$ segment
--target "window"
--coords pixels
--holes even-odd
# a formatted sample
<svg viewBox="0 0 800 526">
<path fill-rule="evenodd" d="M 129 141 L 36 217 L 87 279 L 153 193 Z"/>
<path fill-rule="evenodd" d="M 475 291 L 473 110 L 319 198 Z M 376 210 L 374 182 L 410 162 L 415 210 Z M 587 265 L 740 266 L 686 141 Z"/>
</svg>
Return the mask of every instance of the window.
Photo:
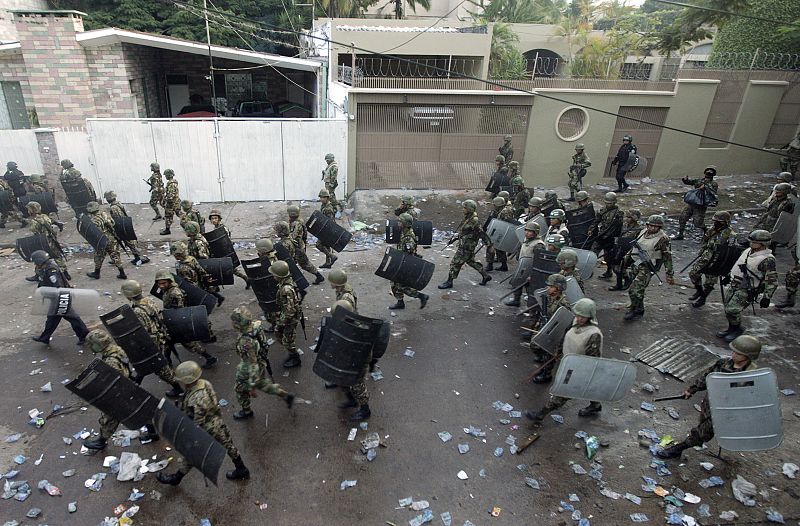
<svg viewBox="0 0 800 526">
<path fill-rule="evenodd" d="M 558 137 L 565 141 L 575 141 L 584 135 L 588 129 L 589 123 L 589 114 L 582 108 L 574 106 L 563 109 L 556 120 L 556 133 Z"/>
<path fill-rule="evenodd" d="M 27 129 L 31 127 L 29 116 L 25 103 L 21 88 L 20 83 L 15 81 L 5 81 L 0 83 L 0 129 Z"/>
</svg>

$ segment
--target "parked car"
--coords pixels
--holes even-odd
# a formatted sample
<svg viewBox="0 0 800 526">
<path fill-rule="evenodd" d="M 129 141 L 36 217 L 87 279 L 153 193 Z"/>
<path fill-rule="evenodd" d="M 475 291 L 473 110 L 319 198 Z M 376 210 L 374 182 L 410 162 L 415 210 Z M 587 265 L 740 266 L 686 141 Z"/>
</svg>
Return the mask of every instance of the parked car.
<svg viewBox="0 0 800 526">
<path fill-rule="evenodd" d="M 269 101 L 247 101 L 243 102 L 241 101 L 236 109 L 235 116 L 237 117 L 254 118 L 273 118 L 280 117 L 274 105 Z"/>
</svg>

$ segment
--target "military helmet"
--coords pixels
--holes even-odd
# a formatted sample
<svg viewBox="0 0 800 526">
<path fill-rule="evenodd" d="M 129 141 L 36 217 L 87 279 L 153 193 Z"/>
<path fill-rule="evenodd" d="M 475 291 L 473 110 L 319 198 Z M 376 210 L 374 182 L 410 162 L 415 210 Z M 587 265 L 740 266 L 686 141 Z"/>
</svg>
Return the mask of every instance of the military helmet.
<svg viewBox="0 0 800 526">
<path fill-rule="evenodd" d="M 255 247 L 259 253 L 268 253 L 274 251 L 274 246 L 272 240 L 264 238 L 256 240 Z"/>
<path fill-rule="evenodd" d="M 517 175 L 511 179 L 511 185 L 514 186 L 524 186 L 524 181 L 522 177 Z"/>
<path fill-rule="evenodd" d="M 782 172 L 778 175 L 778 179 L 784 182 L 788 182 L 793 181 L 794 178 L 791 172 L 785 171 L 783 172 Z M 33 176 L 30 177 L 33 178 Z"/>
<path fill-rule="evenodd" d="M 318 194 L 318 197 L 322 198 L 323 197 L 330 197 L 330 192 L 326 189 L 321 189 Z"/>
<path fill-rule="evenodd" d="M 556 260 L 560 265 L 568 267 L 576 267 L 578 260 L 578 253 L 571 249 L 566 248 L 561 250 L 557 256 Z"/>
<path fill-rule="evenodd" d="M 630 135 L 624 135 L 622 139 L 623 141 L 627 141 L 632 142 L 632 136 Z"/>
<path fill-rule="evenodd" d="M 182 241 L 177 241 L 172 243 L 170 247 L 170 251 L 171 255 L 178 256 L 186 256 L 188 253 L 188 247 L 186 243 Z"/>
<path fill-rule="evenodd" d="M 168 179 L 172 179 L 174 176 L 175 175 L 173 170 L 171 169 L 166 169 L 163 173 L 164 176 Z"/>
<path fill-rule="evenodd" d="M 161 269 L 156 272 L 154 281 L 159 281 L 166 280 L 174 283 L 175 279 L 170 269 Z"/>
<path fill-rule="evenodd" d="M 62 168 L 67 169 L 71 168 L 75 165 L 68 159 L 64 159 L 60 161 L 60 166 L 61 164 Z"/>
<path fill-rule="evenodd" d="M 99 204 L 95 201 L 91 201 L 87 203 L 86 207 L 86 211 L 89 213 L 93 213 L 97 212 L 101 209 L 100 208 Z"/>
<path fill-rule="evenodd" d="M 254 319 L 252 314 L 249 309 L 245 306 L 241 306 L 234 309 L 230 317 L 231 320 L 235 326 L 239 328 L 243 328 L 248 326 L 252 323 Z"/>
<path fill-rule="evenodd" d="M 585 145 L 583 143 L 579 143 L 575 145 L 575 150 L 583 150 L 585 149 Z"/>
<path fill-rule="evenodd" d="M 546 281 L 546 285 L 555 287 L 562 291 L 566 289 L 567 280 L 566 277 L 560 274 L 552 274 L 548 276 Z"/>
<path fill-rule="evenodd" d="M 48 253 L 43 250 L 35 250 L 31 255 L 31 259 L 34 264 L 38 266 L 43 264 L 47 262 L 50 258 Z"/>
<path fill-rule="evenodd" d="M 12 161 L 8 161 L 10 162 L 7 162 L 7 167 L 9 170 L 13 170 L 17 169 L 18 166 L 16 162 Z"/>
<path fill-rule="evenodd" d="M 324 158 L 327 161 L 332 161 L 335 159 L 334 154 L 330 153 L 327 153 Z"/>
<path fill-rule="evenodd" d="M 751 232 L 748 237 L 748 241 L 758 242 L 764 244 L 770 243 L 772 239 L 770 231 L 758 229 Z"/>
<path fill-rule="evenodd" d="M 526 231 L 530 231 L 534 232 L 538 235 L 540 232 L 541 227 L 540 227 L 539 223 L 538 223 L 534 221 L 530 221 L 525 224 L 524 229 Z"/>
<path fill-rule="evenodd" d="M 222 220 L 222 214 L 220 210 L 218 209 L 212 209 L 209 214 L 208 219 L 211 220 L 214 216 L 218 217 Z"/>
<path fill-rule="evenodd" d="M 509 168 L 513 170 L 518 170 L 519 168 L 519 162 L 514 160 L 508 163 Z"/>
<path fill-rule="evenodd" d="M 278 236 L 288 236 L 290 232 L 290 228 L 288 222 L 284 221 L 279 221 L 275 223 L 273 228 L 275 232 Z"/>
<path fill-rule="evenodd" d="M 401 198 L 401 203 L 407 205 L 413 205 L 414 203 L 414 199 L 412 196 L 408 195 L 403 195 Z"/>
<path fill-rule="evenodd" d="M 563 236 L 559 234 L 550 234 L 546 236 L 545 241 L 546 244 L 555 246 L 556 248 L 561 249 L 565 244 L 565 240 Z"/>
<path fill-rule="evenodd" d="M 104 193 L 104 198 L 105 198 L 107 202 L 111 203 L 115 201 L 117 197 L 115 192 L 110 190 Z"/>
<path fill-rule="evenodd" d="M 278 260 L 271 264 L 268 270 L 274 276 L 280 278 L 284 278 L 290 275 L 290 271 L 289 266 L 287 262 L 282 260 Z"/>
<path fill-rule="evenodd" d="M 589 298 L 583 298 L 578 300 L 573 307 L 573 313 L 577 316 L 579 316 L 592 319 L 596 318 L 596 305 L 594 301 Z"/>
<path fill-rule="evenodd" d="M 195 236 L 200 233 L 200 227 L 198 223 L 194 221 L 188 221 L 183 224 L 183 228 L 187 235 L 191 236 Z"/>
<path fill-rule="evenodd" d="M 774 189 L 776 192 L 789 193 L 791 190 L 791 185 L 788 183 L 783 182 L 778 184 L 777 184 Z"/>
<path fill-rule="evenodd" d="M 627 217 L 633 218 L 637 221 L 641 219 L 641 214 L 640 210 L 636 209 L 629 209 L 624 212 L 624 216 Z"/>
<path fill-rule="evenodd" d="M 413 223 L 413 216 L 410 215 L 412 214 L 405 213 L 401 213 L 399 217 L 399 221 L 406 226 L 411 226 Z"/>
<path fill-rule="evenodd" d="M 663 216 L 657 214 L 653 214 L 648 217 L 646 221 L 646 225 L 663 227 L 664 225 L 664 220 Z"/>
<path fill-rule="evenodd" d="M 113 339 L 106 331 L 99 329 L 95 329 L 88 333 L 85 339 L 90 346 L 92 353 L 99 353 L 108 347 L 113 343 Z"/>
<path fill-rule="evenodd" d="M 155 162 L 150 163 L 150 167 L 151 171 L 160 171 L 160 167 L 159 163 Z"/>
<path fill-rule="evenodd" d="M 464 201 L 463 200 L 462 207 L 470 211 L 471 212 L 475 212 L 477 209 L 477 205 L 475 201 L 470 199 L 468 199 Z"/>
<path fill-rule="evenodd" d="M 328 275 L 328 281 L 334 285 L 339 286 L 345 285 L 348 279 L 346 274 L 344 270 L 338 269 L 333 269 Z"/>
<path fill-rule="evenodd" d="M 341 307 L 347 310 L 352 312 L 354 310 L 353 306 L 349 301 L 343 300 L 337 300 L 333 305 L 331 312 L 335 311 L 337 307 Z"/>
<path fill-rule="evenodd" d="M 40 183 L 42 180 L 42 176 L 38 174 L 34 174 L 30 175 L 30 182 L 33 183 Z"/>
<path fill-rule="evenodd" d="M 531 207 L 541 208 L 541 207 L 544 202 L 545 201 L 541 198 L 535 196 L 530 198 L 528 202 L 528 206 Z"/>
<path fill-rule="evenodd" d="M 704 175 L 709 175 L 713 178 L 717 173 L 717 167 L 714 165 L 709 165 L 703 171 Z"/>
<path fill-rule="evenodd" d="M 134 280 L 126 280 L 121 286 L 121 292 L 126 298 L 131 299 L 142 295 L 142 288 L 138 281 Z"/>
<path fill-rule="evenodd" d="M 590 198 L 588 192 L 581 190 L 575 194 L 575 199 L 578 201 L 582 201 Z"/>
<path fill-rule="evenodd" d="M 191 210 L 193 206 L 193 202 L 191 200 L 185 199 L 183 200 L 182 200 L 180 204 L 181 208 L 185 211 L 187 211 Z"/>
<path fill-rule="evenodd" d="M 713 214 L 712 220 L 716 222 L 720 222 L 728 224 L 731 222 L 731 216 L 729 212 L 723 211 L 718 211 Z"/>
<path fill-rule="evenodd" d="M 752 361 L 755 361 L 759 356 L 762 348 L 762 344 L 756 337 L 749 335 L 740 335 L 731 342 L 730 342 L 729 347 L 734 351 L 746 357 Z"/>
<path fill-rule="evenodd" d="M 505 157 L 502 155 L 496 155 L 495 160 L 496 162 L 505 163 Z"/>
<path fill-rule="evenodd" d="M 290 218 L 295 218 L 299 217 L 300 213 L 300 209 L 299 206 L 295 205 L 291 205 L 287 206 L 287 213 Z"/>
<path fill-rule="evenodd" d="M 41 204 L 35 201 L 31 201 L 26 204 L 26 207 L 30 214 L 37 214 L 41 213 Z"/>
<path fill-rule="evenodd" d="M 607 192 L 604 196 L 604 203 L 609 204 L 615 204 L 617 201 L 617 194 L 614 192 Z"/>
<path fill-rule="evenodd" d="M 545 193 L 545 201 L 555 198 L 557 198 L 557 192 L 553 190 L 547 190 Z"/>
<path fill-rule="evenodd" d="M 507 134 L 505 135 L 504 136 L 504 141 L 511 141 L 512 139 L 512 135 L 508 134 Z"/>
<path fill-rule="evenodd" d="M 508 191 L 504 190 L 500 191 L 497 195 L 498 197 L 502 197 L 507 200 L 510 198 L 510 194 Z"/>
<path fill-rule="evenodd" d="M 492 199 L 492 205 L 496 207 L 504 207 L 506 204 L 506 199 L 503 198 L 498 196 Z"/>
<path fill-rule="evenodd" d="M 562 222 L 566 219 L 565 211 L 561 209 L 555 209 L 551 210 L 548 216 L 549 219 L 558 219 L 562 221 Z"/>
<path fill-rule="evenodd" d="M 174 370 L 176 380 L 185 385 L 192 384 L 198 380 L 202 374 L 202 370 L 198 363 L 194 361 L 183 361 Z"/>
</svg>

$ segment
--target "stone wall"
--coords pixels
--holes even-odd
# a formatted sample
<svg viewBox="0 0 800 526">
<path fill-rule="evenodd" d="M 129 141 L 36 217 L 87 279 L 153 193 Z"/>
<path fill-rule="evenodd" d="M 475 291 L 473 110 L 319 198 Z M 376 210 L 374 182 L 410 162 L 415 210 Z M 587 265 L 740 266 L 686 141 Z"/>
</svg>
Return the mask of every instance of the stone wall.
<svg viewBox="0 0 800 526">
<path fill-rule="evenodd" d="M 111 45 L 88 48 L 84 50 L 89 73 L 88 83 L 91 87 L 95 105 L 95 114 L 90 116 L 100 118 L 116 118 L 134 117 L 134 106 L 128 74 L 123 56 L 123 48 L 121 44 L 111 44 Z"/>
</svg>

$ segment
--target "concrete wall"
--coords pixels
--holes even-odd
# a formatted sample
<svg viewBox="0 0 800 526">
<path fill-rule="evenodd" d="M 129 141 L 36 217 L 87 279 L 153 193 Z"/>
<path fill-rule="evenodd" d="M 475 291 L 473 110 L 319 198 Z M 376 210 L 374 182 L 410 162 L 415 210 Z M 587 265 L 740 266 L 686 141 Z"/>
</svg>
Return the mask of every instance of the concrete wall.
<svg viewBox="0 0 800 526">
<path fill-rule="evenodd" d="M 472 16 L 469 12 L 481 12 L 480 7 L 469 2 L 462 2 L 459 0 L 431 0 L 431 6 L 428 11 L 418 5 L 415 12 L 408 7 L 408 2 L 403 0 L 403 6 L 405 18 L 411 20 L 429 21 L 428 19 L 446 17 L 448 21 L 461 20 L 469 20 Z M 378 2 L 367 9 L 365 16 L 369 18 L 375 18 L 394 17 L 394 3 L 386 4 L 386 2 Z"/>
<path fill-rule="evenodd" d="M 20 9 L 45 10 L 49 8 L 47 0 L 0 0 L 0 42 L 15 42 L 19 40 L 14 22 L 13 15 L 10 11 Z"/>
</svg>

